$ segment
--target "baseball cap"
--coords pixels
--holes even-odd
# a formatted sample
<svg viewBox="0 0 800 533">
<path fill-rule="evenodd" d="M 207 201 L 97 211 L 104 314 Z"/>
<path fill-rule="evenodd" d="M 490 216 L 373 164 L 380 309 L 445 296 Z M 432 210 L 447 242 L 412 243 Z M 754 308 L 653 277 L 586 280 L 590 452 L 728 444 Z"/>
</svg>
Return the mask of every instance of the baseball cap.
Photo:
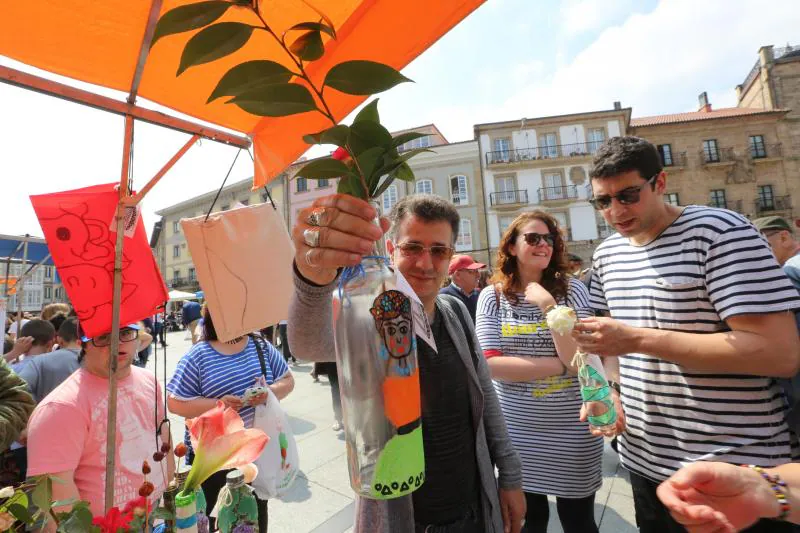
<svg viewBox="0 0 800 533">
<path fill-rule="evenodd" d="M 126 329 L 130 329 L 139 330 L 141 329 L 139 325 L 135 323 L 125 325 L 121 325 L 119 330 Z M 85 336 L 83 330 L 79 323 L 79 334 L 82 342 L 89 342 L 92 338 Z M 102 335 L 98 335 L 98 337 L 100 336 Z"/>
<path fill-rule="evenodd" d="M 449 265 L 448 274 L 451 275 L 455 272 L 462 269 L 477 270 L 487 267 L 485 264 L 477 263 L 470 255 L 456 255 L 452 257 Z"/>
<path fill-rule="evenodd" d="M 766 230 L 783 230 L 791 232 L 793 231 L 791 226 L 784 218 L 777 216 L 769 216 L 756 219 L 752 222 L 758 230 L 762 232 Z"/>
</svg>

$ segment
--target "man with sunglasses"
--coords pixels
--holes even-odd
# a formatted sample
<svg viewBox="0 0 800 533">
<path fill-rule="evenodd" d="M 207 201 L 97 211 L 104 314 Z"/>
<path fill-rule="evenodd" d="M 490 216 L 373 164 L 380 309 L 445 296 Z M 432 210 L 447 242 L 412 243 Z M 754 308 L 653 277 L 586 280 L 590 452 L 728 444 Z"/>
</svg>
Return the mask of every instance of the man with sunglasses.
<svg viewBox="0 0 800 533">
<path fill-rule="evenodd" d="M 773 377 L 793 377 L 800 364 L 800 341 L 791 310 L 800 307 L 799 295 L 780 268 L 760 234 L 746 218 L 731 211 L 701 206 L 677 207 L 664 202 L 667 178 L 655 146 L 635 136 L 610 138 L 596 153 L 590 173 L 594 196 L 591 203 L 617 231 L 595 250 L 590 294 L 593 307 L 609 316 L 582 319 L 573 333 L 582 351 L 605 356 L 606 369 L 620 394 L 628 429 L 618 438 L 621 463 L 630 473 L 638 527 L 643 533 L 682 532 L 686 529 L 672 518 L 656 496 L 657 486 L 686 464 L 707 460 L 772 467 L 792 460 L 789 432 L 784 420 L 785 404 Z M 746 531 L 776 533 L 794 530 L 792 525 L 764 520 Z"/>
<path fill-rule="evenodd" d="M 28 428 L 28 476 L 48 474 L 61 479 L 53 485 L 53 501 L 74 499 L 88 501 L 94 516 L 104 514 L 105 471 L 108 404 L 108 384 L 111 335 L 105 334 L 89 338 L 80 331 L 81 351 L 79 359 L 83 365 L 41 401 L 33 412 Z M 142 463 L 160 449 L 163 442 L 170 442 L 168 426 L 161 428 L 161 439 L 153 438 L 158 434 L 157 421 L 165 418 L 160 389 L 153 373 L 131 364 L 139 349 L 139 327 L 136 323 L 121 327 L 119 335 L 116 457 L 114 505 L 121 507 L 136 497 L 143 480 Z M 155 502 L 165 487 L 160 465 L 154 465 L 155 474 L 148 477 L 155 487 L 151 500 Z M 174 455 L 168 454 L 163 466 L 169 480 L 174 472 Z"/>
<path fill-rule="evenodd" d="M 437 351 L 417 337 L 426 474 L 425 483 L 411 495 L 385 502 L 367 499 L 359 501 L 355 527 L 357 533 L 423 532 L 454 533 L 519 533 L 525 512 L 519 458 L 511 443 L 483 353 L 480 349 L 467 310 L 461 301 L 438 292 L 448 272 L 461 218 L 453 205 L 433 195 L 411 195 L 400 200 L 390 213 L 391 225 L 387 237 L 387 250 L 394 266 L 407 280 L 426 309 Z M 340 267 L 357 265 L 390 223 L 382 218 L 380 229 L 372 222 L 377 213 L 368 203 L 350 196 L 336 195 L 316 200 L 313 206 L 299 213 L 293 236 L 296 248 L 295 265 L 295 293 L 289 312 L 289 343 L 301 359 L 330 360 L 334 357 L 331 292 L 335 289 Z M 500 476 L 495 479 L 495 466 Z"/>
</svg>

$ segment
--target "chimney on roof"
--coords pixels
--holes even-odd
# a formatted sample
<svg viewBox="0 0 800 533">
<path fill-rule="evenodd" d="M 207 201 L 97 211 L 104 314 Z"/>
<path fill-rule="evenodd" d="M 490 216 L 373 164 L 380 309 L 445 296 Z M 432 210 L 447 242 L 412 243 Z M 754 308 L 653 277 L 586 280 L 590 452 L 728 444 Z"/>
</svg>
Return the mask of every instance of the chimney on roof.
<svg viewBox="0 0 800 533">
<path fill-rule="evenodd" d="M 708 112 L 712 111 L 712 107 L 708 100 L 707 92 L 703 91 L 698 97 L 699 103 L 699 107 L 698 112 Z"/>
<path fill-rule="evenodd" d="M 615 101 L 613 104 L 613 109 L 616 110 L 621 110 L 621 102 L 619 101 Z"/>
</svg>

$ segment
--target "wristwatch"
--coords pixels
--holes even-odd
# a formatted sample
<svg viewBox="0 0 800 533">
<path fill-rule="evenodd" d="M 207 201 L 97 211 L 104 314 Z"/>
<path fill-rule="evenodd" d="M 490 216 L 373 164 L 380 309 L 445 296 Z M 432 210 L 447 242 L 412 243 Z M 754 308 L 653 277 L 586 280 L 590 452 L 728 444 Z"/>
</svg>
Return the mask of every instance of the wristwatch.
<svg viewBox="0 0 800 533">
<path fill-rule="evenodd" d="M 609 386 L 617 392 L 618 394 L 621 393 L 621 387 L 619 382 L 609 380 Z"/>
</svg>

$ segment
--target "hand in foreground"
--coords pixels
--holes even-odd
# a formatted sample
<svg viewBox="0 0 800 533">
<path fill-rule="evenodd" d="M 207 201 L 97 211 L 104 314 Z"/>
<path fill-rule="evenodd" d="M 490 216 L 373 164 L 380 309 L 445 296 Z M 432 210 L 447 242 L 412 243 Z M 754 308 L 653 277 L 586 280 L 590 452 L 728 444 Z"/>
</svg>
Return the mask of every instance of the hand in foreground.
<svg viewBox="0 0 800 533">
<path fill-rule="evenodd" d="M 243 401 L 240 397 L 233 395 L 225 395 L 220 399 L 224 404 L 226 408 L 230 408 L 236 410 L 234 411 L 239 411 L 244 405 Z"/>
<path fill-rule="evenodd" d="M 591 435 L 598 436 L 611 437 L 624 433 L 626 429 L 626 419 L 623 407 L 620 400 L 619 395 L 613 388 L 611 392 L 617 415 L 617 419 L 615 429 L 613 435 L 606 434 L 597 429 L 592 426 L 589 427 Z M 583 403 L 580 410 L 580 421 L 584 422 L 588 420 L 588 414 L 586 406 L 586 403 Z"/>
<path fill-rule="evenodd" d="M 504 533 L 520 533 L 522 527 L 524 523 L 524 518 L 526 514 L 526 501 L 522 489 L 501 489 L 499 491 L 499 497 L 502 517 L 504 525 Z"/>
<path fill-rule="evenodd" d="M 742 530 L 758 521 L 761 517 L 773 517 L 778 515 L 778 505 L 769 485 L 759 474 L 751 469 L 720 462 L 704 462 L 700 461 L 682 468 L 658 487 L 657 494 L 672 516 L 692 533 L 731 533 Z"/>
<path fill-rule="evenodd" d="M 584 352 L 601 356 L 618 356 L 637 352 L 637 346 L 638 334 L 637 329 L 612 318 L 604 317 L 588 317 L 580 320 L 575 326 L 573 333 L 573 337 L 576 341 L 580 350 Z"/>
<path fill-rule="evenodd" d="M 539 307 L 543 311 L 549 306 L 557 304 L 552 295 L 540 284 L 536 282 L 530 282 L 526 288 L 525 293 L 525 297 L 526 301 Z"/>
<path fill-rule="evenodd" d="M 363 256 L 372 250 L 374 244 L 388 228 L 388 221 L 381 218 L 381 229 L 374 226 L 373 221 L 377 214 L 376 210 L 365 201 L 348 195 L 337 194 L 317 199 L 312 206 L 300 211 L 292 233 L 292 238 L 296 249 L 295 262 L 299 271 L 307 280 L 320 285 L 328 284 L 335 279 L 339 268 L 357 265 Z"/>
<path fill-rule="evenodd" d="M 21 337 L 16 340 L 12 349 L 6 354 L 4 354 L 6 361 L 11 362 L 15 361 L 22 355 L 26 354 L 32 347 L 34 340 L 30 335 L 25 337 Z"/>
</svg>

